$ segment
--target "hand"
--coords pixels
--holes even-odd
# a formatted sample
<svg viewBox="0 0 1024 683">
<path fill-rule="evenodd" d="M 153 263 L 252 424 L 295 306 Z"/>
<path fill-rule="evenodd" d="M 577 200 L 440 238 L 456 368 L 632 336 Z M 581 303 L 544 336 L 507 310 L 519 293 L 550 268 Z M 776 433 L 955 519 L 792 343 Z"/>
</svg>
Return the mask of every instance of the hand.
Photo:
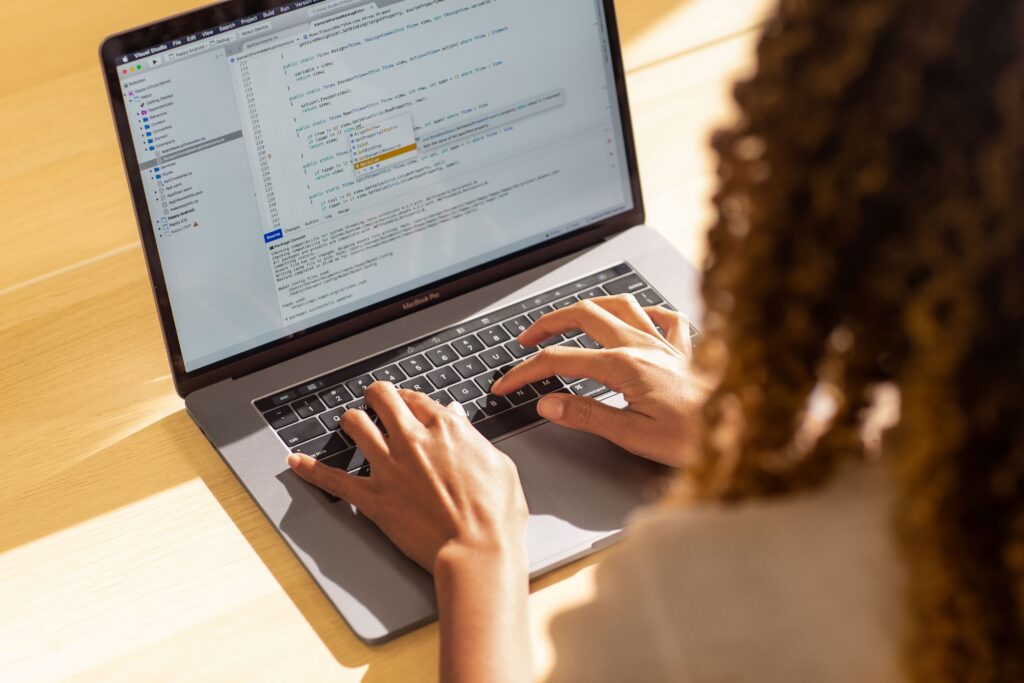
<svg viewBox="0 0 1024 683">
<path fill-rule="evenodd" d="M 510 559 L 517 566 L 526 566 L 525 529 L 528 511 L 516 468 L 512 461 L 487 441 L 471 424 L 458 403 L 445 408 L 421 393 L 396 389 L 392 384 L 377 382 L 365 391 L 366 402 L 378 415 L 389 436 L 385 437 L 364 410 L 348 410 L 340 425 L 361 450 L 371 466 L 371 477 L 360 478 L 324 465 L 306 456 L 289 456 L 288 463 L 305 480 L 349 502 L 380 527 L 403 552 L 433 574 L 441 555 L 466 557 L 497 556 Z"/>
<path fill-rule="evenodd" d="M 510 370 L 492 389 L 495 394 L 505 395 L 531 383 L 554 376 L 592 379 L 623 394 L 629 405 L 627 409 L 618 409 L 592 399 L 562 394 L 552 394 L 542 398 L 538 406 L 538 414 L 554 423 L 601 436 L 639 456 L 677 467 L 696 463 L 698 456 L 695 423 L 709 389 L 690 371 L 691 348 L 688 322 L 684 316 L 661 307 L 642 308 L 631 294 L 587 300 L 545 315 L 519 336 L 518 342 L 530 348 L 555 335 L 580 328 L 605 348 L 598 350 L 557 346 L 549 347 Z M 663 336 L 655 325 L 665 330 Z"/>
</svg>

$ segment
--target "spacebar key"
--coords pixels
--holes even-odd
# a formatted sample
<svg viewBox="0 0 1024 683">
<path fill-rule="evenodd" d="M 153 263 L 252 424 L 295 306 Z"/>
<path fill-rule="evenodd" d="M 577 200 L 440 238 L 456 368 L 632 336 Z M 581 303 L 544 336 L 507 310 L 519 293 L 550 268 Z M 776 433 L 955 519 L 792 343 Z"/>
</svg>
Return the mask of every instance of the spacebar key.
<svg viewBox="0 0 1024 683">
<path fill-rule="evenodd" d="M 537 401 L 532 401 L 488 419 L 482 421 L 474 425 L 487 439 L 492 440 L 544 419 L 537 414 Z"/>
</svg>

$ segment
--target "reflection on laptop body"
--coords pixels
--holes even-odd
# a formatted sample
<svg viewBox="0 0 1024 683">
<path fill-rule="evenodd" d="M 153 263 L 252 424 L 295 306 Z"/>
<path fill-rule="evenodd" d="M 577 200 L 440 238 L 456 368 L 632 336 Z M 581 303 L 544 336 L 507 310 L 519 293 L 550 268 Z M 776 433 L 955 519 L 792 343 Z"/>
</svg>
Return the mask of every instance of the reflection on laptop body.
<svg viewBox="0 0 1024 683">
<path fill-rule="evenodd" d="M 502 399 L 489 392 L 497 376 L 538 349 L 523 348 L 514 337 L 545 312 L 591 297 L 630 292 L 649 305 L 666 305 L 696 316 L 695 271 L 643 223 L 643 211 L 612 4 L 603 0 L 308 0 L 301 2 L 226 2 L 112 37 L 102 47 L 104 70 L 177 388 L 196 422 L 358 635 L 379 642 L 434 618 L 430 580 L 352 509 L 311 489 L 286 470 L 287 452 L 305 452 L 355 474 L 370 474 L 360 455 L 337 427 L 345 410 L 367 409 L 361 392 L 375 380 L 388 380 L 445 402 L 460 401 L 480 430 L 518 461 L 531 511 L 529 538 L 532 569 L 536 575 L 592 551 L 616 536 L 629 513 L 645 500 L 660 472 L 604 443 L 539 421 L 535 402 L 547 392 L 570 392 L 620 404 L 622 399 L 594 381 L 552 377 Z M 588 335 L 571 333 L 544 343 L 599 348 Z"/>
</svg>

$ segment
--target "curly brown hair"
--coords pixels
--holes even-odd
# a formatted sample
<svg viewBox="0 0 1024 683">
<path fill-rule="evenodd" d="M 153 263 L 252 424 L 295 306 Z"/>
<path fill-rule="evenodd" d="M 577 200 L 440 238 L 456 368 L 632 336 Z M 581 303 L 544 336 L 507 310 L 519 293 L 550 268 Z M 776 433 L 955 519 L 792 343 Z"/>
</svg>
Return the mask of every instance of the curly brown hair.
<svg viewBox="0 0 1024 683">
<path fill-rule="evenodd" d="M 906 650 L 907 672 L 916 681 L 1024 681 L 1024 405 L 1020 388 L 1024 371 L 1024 3 L 1001 0 L 785 0 L 760 41 L 758 73 L 735 88 L 743 118 L 737 125 L 714 136 L 721 181 L 704 282 L 706 334 L 697 358 L 719 383 L 705 410 L 707 464 L 692 476 L 704 492 L 729 498 L 781 494 L 818 484 L 844 460 L 865 458 L 860 432 L 879 386 L 899 390 L 901 419 L 886 436 L 885 449 L 899 494 L 897 528 L 909 569 L 909 606 L 912 635 Z M 819 439 L 805 438 L 809 400 L 818 394 L 834 397 L 835 413 Z"/>
</svg>

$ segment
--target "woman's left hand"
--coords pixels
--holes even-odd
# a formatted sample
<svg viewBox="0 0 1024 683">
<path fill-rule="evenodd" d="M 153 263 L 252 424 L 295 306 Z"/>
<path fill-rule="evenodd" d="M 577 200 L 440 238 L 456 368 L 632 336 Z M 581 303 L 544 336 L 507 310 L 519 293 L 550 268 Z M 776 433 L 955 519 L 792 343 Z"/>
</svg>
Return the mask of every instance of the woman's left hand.
<svg viewBox="0 0 1024 683">
<path fill-rule="evenodd" d="M 532 677 L 527 608 L 529 574 L 525 534 L 528 511 L 515 464 L 477 432 L 457 402 L 445 409 L 422 393 L 399 390 L 389 383 L 376 383 L 368 388 L 364 396 L 389 435 L 385 437 L 364 410 L 346 411 L 341 428 L 353 439 L 371 465 L 371 477 L 360 478 L 326 466 L 306 456 L 288 456 L 289 465 L 305 480 L 350 502 L 378 526 L 406 554 L 434 575 L 441 630 L 441 679 L 448 682 L 518 683 Z"/>
<path fill-rule="evenodd" d="M 482 436 L 471 424 L 457 404 L 444 408 L 422 393 L 396 389 L 392 384 L 379 382 L 366 389 L 365 398 L 389 434 L 385 437 L 364 410 L 347 410 L 340 425 L 361 450 L 371 466 L 371 477 L 362 478 L 328 467 L 307 456 L 289 456 L 289 465 L 305 480 L 345 500 L 380 527 L 403 552 L 433 574 L 440 556 L 502 557 L 525 567 L 525 526 L 529 514 L 515 464 Z"/>
</svg>

